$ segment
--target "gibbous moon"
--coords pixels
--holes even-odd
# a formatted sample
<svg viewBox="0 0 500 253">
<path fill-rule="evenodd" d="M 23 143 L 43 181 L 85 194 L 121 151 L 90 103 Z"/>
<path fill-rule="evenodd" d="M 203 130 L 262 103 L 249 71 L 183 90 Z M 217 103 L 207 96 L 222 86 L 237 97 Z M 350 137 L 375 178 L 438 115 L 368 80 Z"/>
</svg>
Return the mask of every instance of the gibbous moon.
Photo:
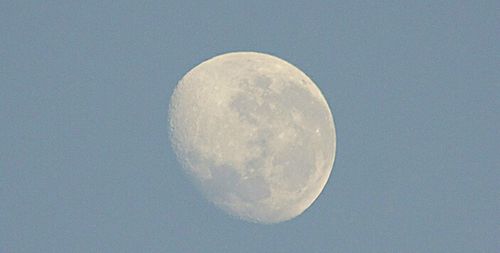
<svg viewBox="0 0 500 253">
<path fill-rule="evenodd" d="M 237 52 L 220 55 L 203 62 L 191 70 L 180 80 L 173 93 L 169 109 L 170 125 L 170 135 L 174 151 L 179 161 L 207 199 L 226 212 L 244 220 L 261 223 L 275 223 L 291 219 L 299 215 L 313 203 L 322 191 L 330 175 L 335 157 L 336 141 L 335 129 L 332 114 L 322 93 L 310 78 L 296 67 L 281 59 L 267 54 L 251 52 Z"/>
</svg>

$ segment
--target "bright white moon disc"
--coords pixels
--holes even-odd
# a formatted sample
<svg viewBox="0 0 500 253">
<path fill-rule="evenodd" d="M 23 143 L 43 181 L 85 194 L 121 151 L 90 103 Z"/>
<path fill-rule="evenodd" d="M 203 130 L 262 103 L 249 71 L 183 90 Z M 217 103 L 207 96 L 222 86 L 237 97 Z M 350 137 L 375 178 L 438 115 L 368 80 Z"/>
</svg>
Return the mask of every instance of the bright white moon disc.
<svg viewBox="0 0 500 253">
<path fill-rule="evenodd" d="M 296 67 L 281 59 L 267 54 L 251 52 L 237 52 L 220 55 L 200 64 L 187 73 L 179 82 L 172 96 L 169 110 L 170 124 L 170 134 L 175 153 L 186 171 L 195 182 L 207 199 L 226 212 L 245 220 L 262 223 L 274 223 L 288 220 L 297 216 L 310 206 L 320 194 L 328 179 L 333 166 L 336 144 L 335 128 L 331 112 L 325 98 L 312 80 Z"/>
</svg>

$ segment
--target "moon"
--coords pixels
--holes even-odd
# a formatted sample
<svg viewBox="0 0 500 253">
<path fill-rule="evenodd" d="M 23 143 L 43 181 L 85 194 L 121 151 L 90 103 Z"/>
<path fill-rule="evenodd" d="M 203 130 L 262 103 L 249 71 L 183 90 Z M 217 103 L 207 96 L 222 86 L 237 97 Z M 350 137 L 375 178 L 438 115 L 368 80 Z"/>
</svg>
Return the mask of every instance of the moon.
<svg viewBox="0 0 500 253">
<path fill-rule="evenodd" d="M 252 52 L 234 52 L 220 55 L 203 62 L 188 72 L 178 83 L 172 95 L 169 108 L 170 136 L 173 149 L 180 163 L 189 176 L 205 197 L 217 207 L 231 215 L 247 221 L 259 223 L 276 223 L 292 219 L 305 211 L 317 198 L 328 181 L 334 162 L 336 146 L 336 133 L 332 114 L 327 102 L 319 89 L 311 79 L 295 66 L 277 57 L 262 53 Z"/>
</svg>

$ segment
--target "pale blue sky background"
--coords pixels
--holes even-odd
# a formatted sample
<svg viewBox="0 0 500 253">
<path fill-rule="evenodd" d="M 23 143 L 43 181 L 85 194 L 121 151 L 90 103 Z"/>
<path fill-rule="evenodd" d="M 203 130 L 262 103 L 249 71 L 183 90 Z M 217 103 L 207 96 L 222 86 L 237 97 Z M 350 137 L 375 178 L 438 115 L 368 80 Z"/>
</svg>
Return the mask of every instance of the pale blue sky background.
<svg viewBox="0 0 500 253">
<path fill-rule="evenodd" d="M 500 98 L 500 1 L 325 1 L 321 4 L 311 1 L 109 1 L 4 1 L 0 6 L 0 252 L 385 252 L 500 252 Z M 338 138 L 337 158 L 329 183 L 314 205 L 296 219 L 278 225 L 256 225 L 231 218 L 208 204 L 196 191 L 183 174 L 170 149 L 167 133 L 167 109 L 171 92 L 179 79 L 193 66 L 220 53 L 238 50 L 267 52 L 290 61 L 314 79 L 333 108 Z"/>
</svg>

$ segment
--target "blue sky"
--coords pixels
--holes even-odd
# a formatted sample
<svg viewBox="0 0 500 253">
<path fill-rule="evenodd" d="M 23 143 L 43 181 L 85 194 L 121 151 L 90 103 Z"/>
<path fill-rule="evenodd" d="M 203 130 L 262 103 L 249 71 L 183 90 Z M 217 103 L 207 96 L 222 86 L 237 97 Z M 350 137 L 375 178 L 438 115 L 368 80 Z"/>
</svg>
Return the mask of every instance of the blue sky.
<svg viewBox="0 0 500 253">
<path fill-rule="evenodd" d="M 0 10 L 0 252 L 441 252 L 498 252 L 500 232 L 500 155 L 500 115 L 500 43 L 498 1 L 334 1 L 205 1 L 79 1 L 1 1 Z M 170 96 L 178 80 L 190 69 L 202 61 L 222 53 L 240 50 L 266 52 L 287 60 L 307 73 L 322 90 L 332 109 L 337 129 L 337 158 L 328 184 L 316 202 L 297 219 L 274 225 L 258 225 L 234 219 L 214 208 L 199 194 L 184 175 L 172 152 L 168 138 L 167 112 Z"/>
</svg>

